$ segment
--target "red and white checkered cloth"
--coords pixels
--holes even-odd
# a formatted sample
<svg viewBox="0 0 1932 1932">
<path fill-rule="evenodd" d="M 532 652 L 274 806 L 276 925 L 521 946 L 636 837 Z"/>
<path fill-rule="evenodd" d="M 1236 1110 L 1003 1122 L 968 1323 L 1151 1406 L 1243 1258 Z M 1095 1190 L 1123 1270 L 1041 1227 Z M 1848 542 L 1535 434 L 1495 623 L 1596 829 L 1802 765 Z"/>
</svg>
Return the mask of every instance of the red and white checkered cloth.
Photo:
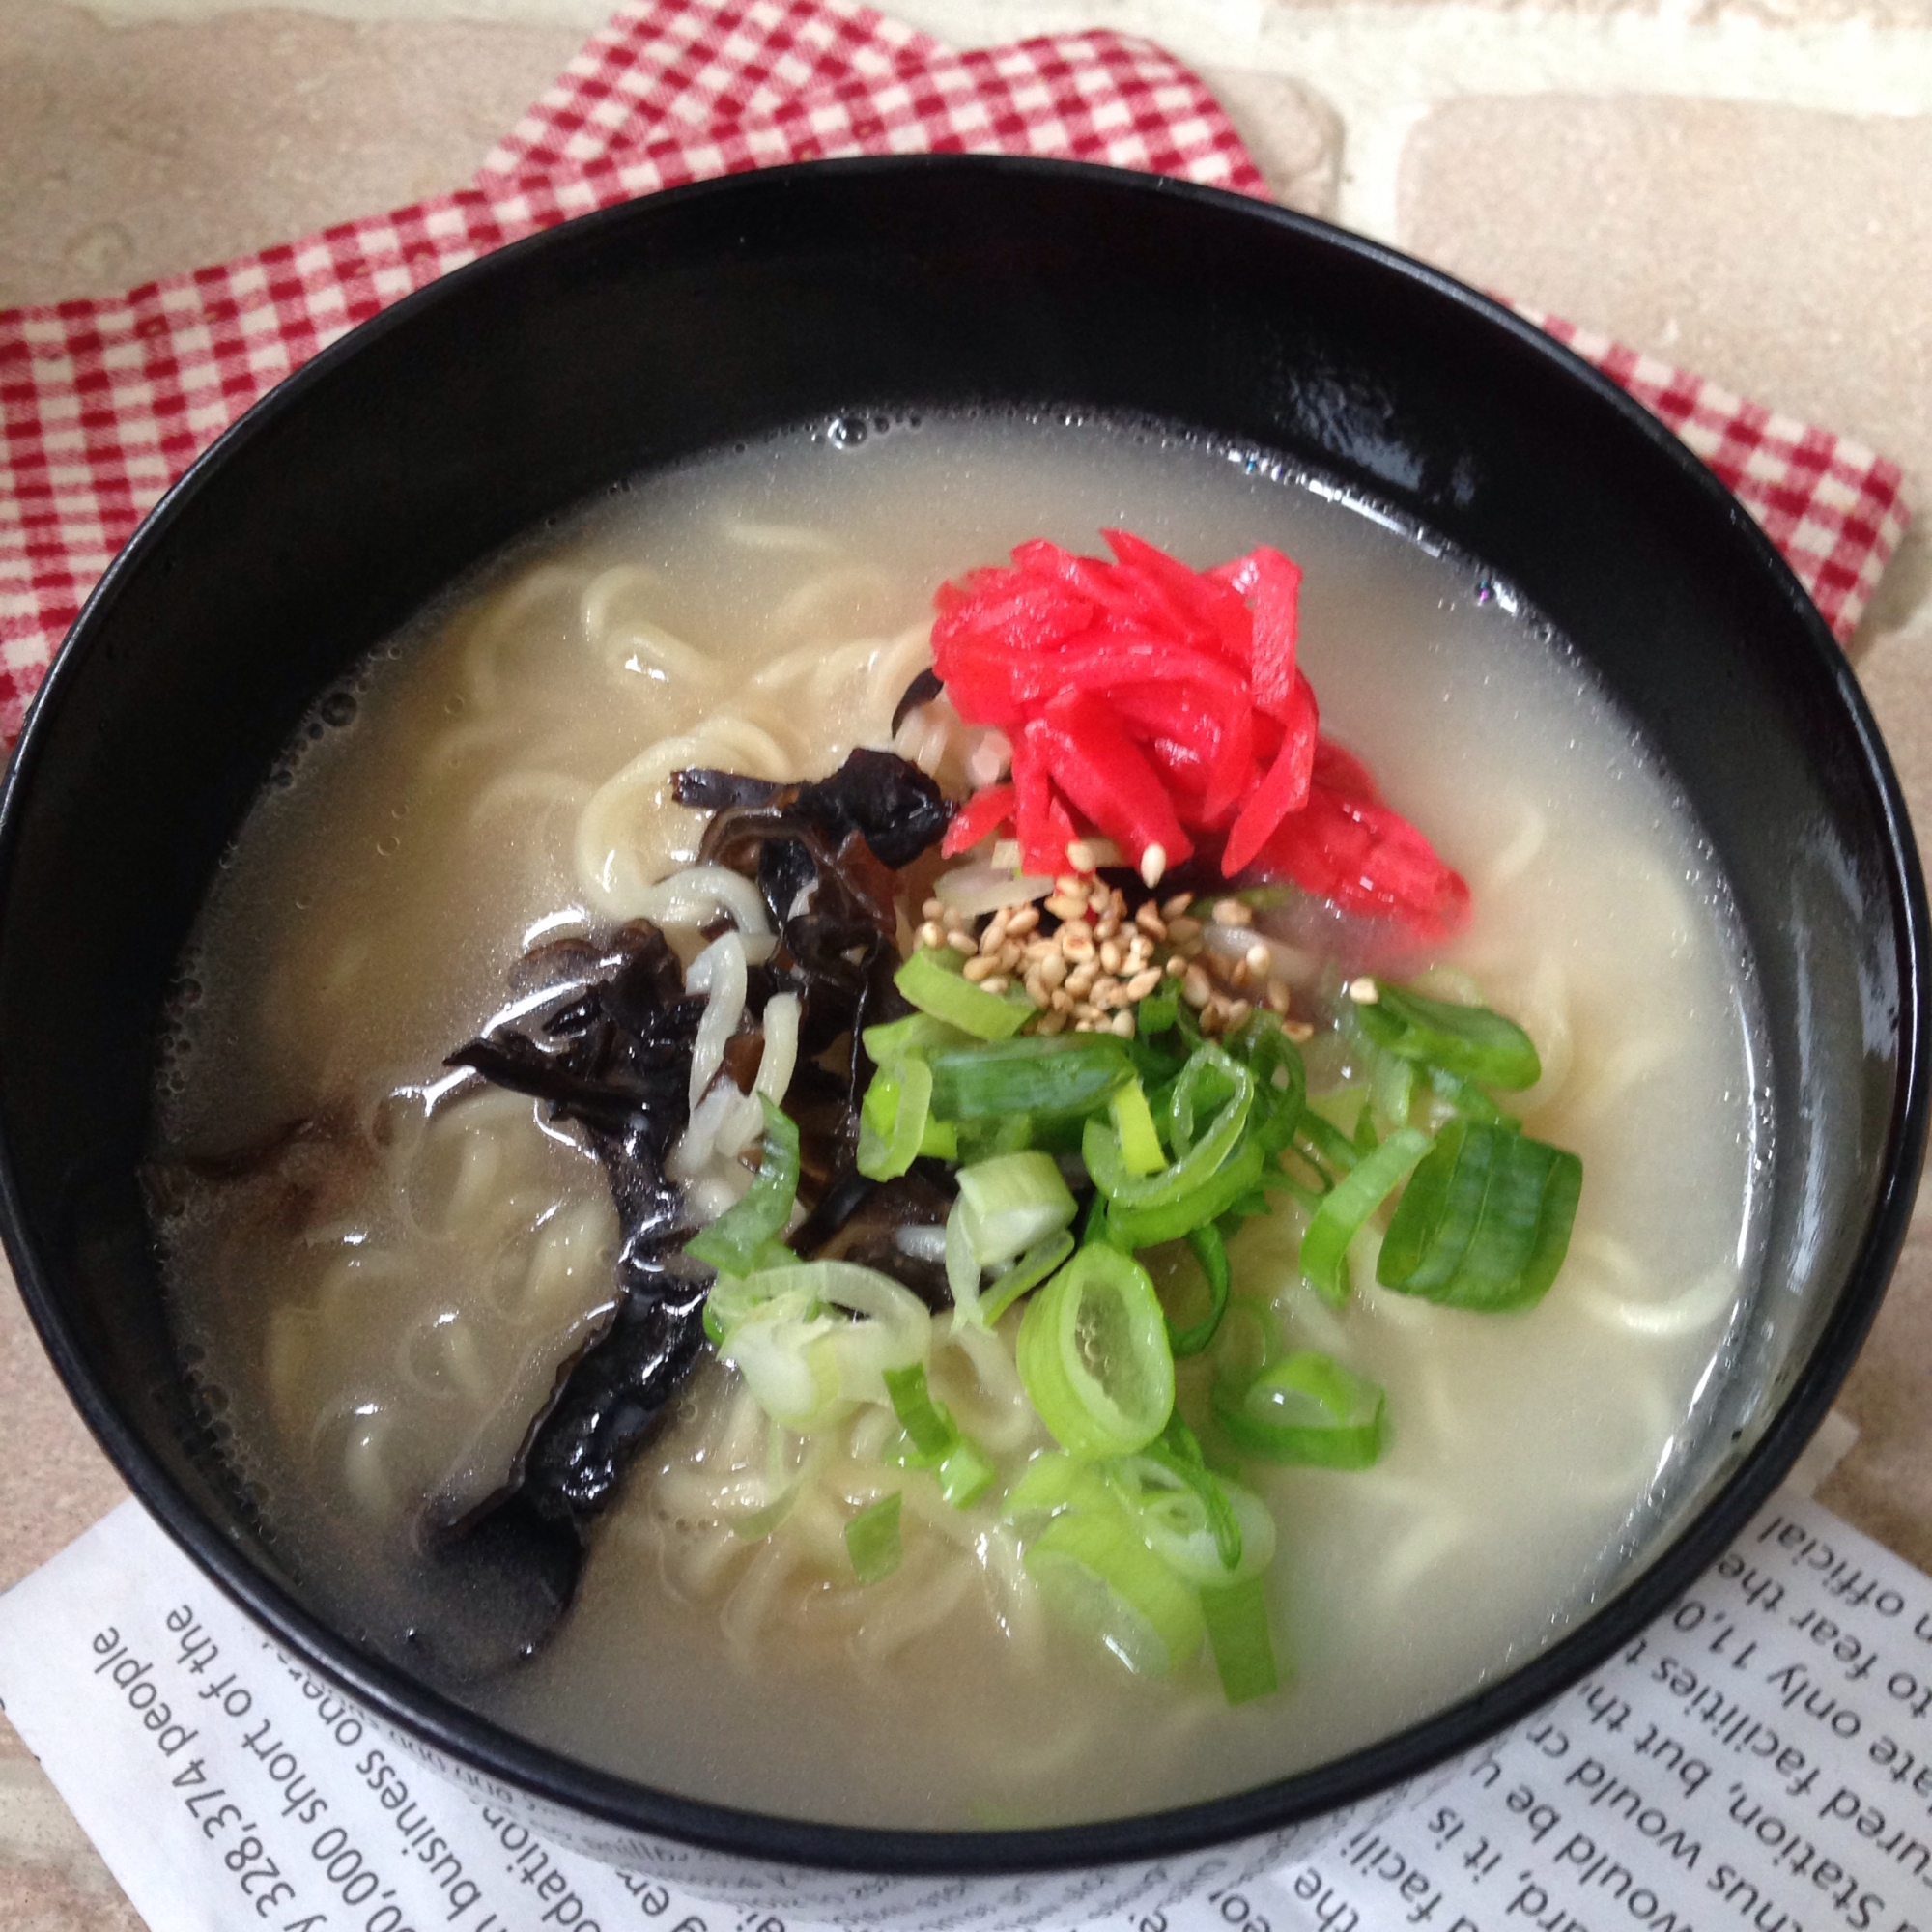
<svg viewBox="0 0 1932 1932">
<path fill-rule="evenodd" d="M 0 312 L 0 742 L 10 746 L 54 650 L 99 574 L 147 510 L 220 430 L 327 342 L 435 276 L 537 229 L 665 186 L 762 165 L 848 155 L 940 151 L 1058 156 L 1167 174 L 1260 195 L 1261 174 L 1206 86 L 1155 45 L 1107 32 L 1061 35 L 964 55 L 847 0 L 644 0 L 618 13 L 491 155 L 470 187 L 114 298 Z M 1771 412 L 1615 344 L 1540 316 L 1543 326 L 1606 371 L 1679 432 L 1769 528 L 1841 639 L 1850 637 L 1907 522 L 1898 469 L 1867 449 Z"/>
</svg>

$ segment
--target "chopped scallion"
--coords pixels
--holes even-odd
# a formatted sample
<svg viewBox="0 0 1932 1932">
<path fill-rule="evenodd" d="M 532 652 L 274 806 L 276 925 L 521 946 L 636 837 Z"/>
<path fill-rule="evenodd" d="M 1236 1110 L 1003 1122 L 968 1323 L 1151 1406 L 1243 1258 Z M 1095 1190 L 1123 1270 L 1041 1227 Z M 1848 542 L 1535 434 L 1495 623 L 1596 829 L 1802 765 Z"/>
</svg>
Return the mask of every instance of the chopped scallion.
<svg viewBox="0 0 1932 1932">
<path fill-rule="evenodd" d="M 1166 1151 L 1162 1147 L 1140 1078 L 1134 1078 L 1112 1094 L 1109 1104 L 1111 1118 L 1122 1148 L 1123 1162 L 1135 1177 L 1156 1174 L 1167 1164 Z"/>
<path fill-rule="evenodd" d="M 1382 1202 L 1405 1180 L 1430 1148 L 1430 1138 L 1418 1129 L 1404 1126 L 1363 1158 L 1325 1196 L 1310 1221 L 1301 1242 L 1300 1271 L 1325 1299 L 1338 1306 L 1348 1298 L 1347 1252 L 1352 1240 Z"/>
<path fill-rule="evenodd" d="M 987 1327 L 998 1321 L 1008 1309 L 1060 1267 L 1073 1253 L 1077 1242 L 1070 1229 L 1064 1229 L 1046 1238 L 1019 1258 L 1009 1270 L 987 1285 L 980 1298 L 980 1319 Z"/>
<path fill-rule="evenodd" d="M 1188 1231 L 1185 1238 L 1206 1280 L 1209 1295 L 1209 1310 L 1200 1321 L 1181 1330 L 1169 1323 L 1170 1346 L 1177 1360 L 1198 1353 L 1209 1346 L 1219 1328 L 1230 1296 L 1231 1271 L 1223 1240 L 1217 1227 L 1209 1223 Z"/>
<path fill-rule="evenodd" d="M 1386 1402 L 1380 1387 L 1318 1351 L 1303 1350 L 1269 1364 L 1249 1379 L 1218 1383 L 1214 1393 L 1215 1417 L 1228 1436 L 1242 1452 L 1277 1462 L 1347 1469 L 1367 1467 L 1378 1459 L 1386 1439 Z"/>
<path fill-rule="evenodd" d="M 1443 1068 L 1462 1077 L 1507 1090 L 1531 1088 L 1542 1075 L 1536 1047 L 1521 1027 L 1488 1009 L 1435 1000 L 1378 979 L 1376 1001 L 1355 1008 L 1356 1022 L 1375 1044 L 1408 1060 Z"/>
<path fill-rule="evenodd" d="M 1161 1308 L 1148 1272 L 1129 1255 L 1102 1243 L 1082 1246 L 1029 1302 L 1018 1338 L 1017 1361 L 1021 1378 L 1038 1415 L 1062 1446 L 1075 1456 L 1092 1459 L 1133 1452 L 1160 1434 L 1174 1404 L 1174 1367 Z"/>
<path fill-rule="evenodd" d="M 686 1243 L 686 1253 L 726 1275 L 746 1275 L 757 1264 L 763 1247 L 784 1232 L 795 1201 L 800 1170 L 800 1140 L 797 1126 L 765 1095 L 759 1095 L 766 1122 L 760 1170 L 748 1192 L 716 1220 Z"/>
<path fill-rule="evenodd" d="M 951 946 L 917 950 L 898 970 L 894 980 L 900 993 L 920 1010 L 984 1041 L 1009 1038 L 1035 1011 L 1030 999 L 988 993 L 963 977 L 961 957 Z"/>
<path fill-rule="evenodd" d="M 1259 1575 L 1235 1583 L 1203 1587 L 1200 1606 L 1227 1702 L 1235 1705 L 1275 1692 L 1281 1683 L 1274 1652 L 1264 1580 Z"/>
<path fill-rule="evenodd" d="M 861 1108 L 859 1146 L 855 1161 L 861 1174 L 880 1181 L 905 1174 L 923 1150 L 927 1133 L 933 1080 L 930 1065 L 915 1054 L 882 1064 L 869 1085 Z"/>
<path fill-rule="evenodd" d="M 1122 1511 L 1116 1509 L 1073 1509 L 1055 1517 L 1028 1548 L 1023 1563 L 1054 1615 L 1075 1630 L 1095 1636 L 1132 1671 L 1151 1676 L 1164 1675 L 1197 1652 L 1205 1633 L 1199 1595 L 1145 1545 Z"/>
<path fill-rule="evenodd" d="M 900 1532 L 901 1493 L 895 1492 L 859 1511 L 845 1525 L 844 1536 L 852 1566 L 862 1583 L 877 1582 L 896 1570 L 903 1558 Z"/>
<path fill-rule="evenodd" d="M 1077 1117 L 1106 1102 L 1110 1094 L 1133 1076 L 1133 1065 L 1124 1043 L 1109 1034 L 1064 1034 L 1050 1037 L 1029 1036 L 975 1046 L 942 1049 L 932 1054 L 934 1113 L 943 1119 L 967 1122 L 1023 1114 Z"/>
<path fill-rule="evenodd" d="M 1052 1156 L 1036 1149 L 998 1156 L 959 1169 L 956 1178 L 963 1229 L 976 1261 L 984 1268 L 1009 1262 L 1072 1224 L 1077 1211 L 1076 1204 Z"/>
<path fill-rule="evenodd" d="M 1381 1285 L 1458 1308 L 1493 1312 L 1528 1306 L 1547 1293 L 1566 1255 L 1580 1191 L 1582 1169 L 1578 1156 L 1502 1126 L 1460 1120 L 1447 1123 L 1416 1172 L 1391 1223 L 1377 1268 Z"/>
</svg>

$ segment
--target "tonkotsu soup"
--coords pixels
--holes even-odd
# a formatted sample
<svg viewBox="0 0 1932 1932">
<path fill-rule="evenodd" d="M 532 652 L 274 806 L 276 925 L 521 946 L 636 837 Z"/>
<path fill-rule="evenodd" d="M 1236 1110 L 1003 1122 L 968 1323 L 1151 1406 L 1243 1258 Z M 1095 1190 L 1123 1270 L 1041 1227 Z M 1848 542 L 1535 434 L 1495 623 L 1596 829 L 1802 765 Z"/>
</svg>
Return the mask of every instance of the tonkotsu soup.
<svg viewBox="0 0 1932 1932">
<path fill-rule="evenodd" d="M 1752 1277 L 1762 1125 L 1748 962 L 1697 827 L 1571 652 L 1479 569 L 1278 461 L 1105 421 L 931 415 L 843 420 L 641 478 L 499 556 L 324 697 L 241 829 L 189 946 L 160 1063 L 150 1180 L 182 1352 L 280 1557 L 327 1615 L 519 1733 L 665 1789 L 793 1817 L 929 1829 L 1044 1825 L 1159 1809 L 1280 1776 L 1392 1733 L 1533 1655 L 1601 1597 L 1680 1497 Z M 1095 564 L 1118 529 L 1180 559 Z M 948 582 L 950 673 L 931 678 L 934 592 Z"/>
</svg>

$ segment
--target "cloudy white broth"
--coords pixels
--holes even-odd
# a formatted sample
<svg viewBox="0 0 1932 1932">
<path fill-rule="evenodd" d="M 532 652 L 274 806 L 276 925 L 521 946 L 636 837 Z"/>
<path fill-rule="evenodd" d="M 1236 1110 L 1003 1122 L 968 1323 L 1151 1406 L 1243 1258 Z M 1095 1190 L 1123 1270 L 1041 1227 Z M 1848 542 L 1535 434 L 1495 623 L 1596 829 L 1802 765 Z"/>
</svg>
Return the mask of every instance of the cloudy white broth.
<svg viewBox="0 0 1932 1932">
<path fill-rule="evenodd" d="M 1278 465 L 1188 438 L 1103 423 L 933 416 L 839 422 L 649 475 L 527 539 L 441 601 L 321 701 L 226 856 L 187 952 L 160 1058 L 150 1179 L 177 1333 L 229 1462 L 292 1573 L 329 1614 L 521 1734 L 671 1791 L 802 1818 L 937 1829 L 1047 1824 L 1128 1814 L 1232 1792 L 1363 1746 L 1463 1696 L 1549 1641 L 1600 1594 L 1698 1432 L 1751 1270 L 1760 1120 L 1748 965 L 1697 829 L 1589 674 L 1480 571 Z M 786 1411 L 724 1320 L 566 1549 L 568 1608 L 533 1614 L 507 1531 L 481 1580 L 448 1554 L 497 1508 L 545 1406 L 611 1328 L 628 1228 L 616 1170 L 570 1110 L 444 1062 L 459 1046 L 540 1023 L 642 912 L 687 969 L 750 916 L 657 885 L 695 861 L 707 810 L 669 800 L 675 770 L 823 780 L 856 748 L 895 749 L 957 799 L 1000 777 L 1000 740 L 931 702 L 894 716 L 926 666 L 935 589 L 1041 536 L 1089 556 L 1123 527 L 1199 570 L 1269 545 L 1301 566 L 1299 653 L 1321 719 L 1468 888 L 1467 919 L 1425 944 L 1278 890 L 1226 902 L 1207 873 L 1178 911 L 1179 871 L 1135 894 L 1136 854 L 1093 850 L 1128 897 L 1170 1006 L 1208 963 L 1223 975 L 1194 1029 L 1279 1015 L 1305 1061 L 1312 1110 L 1264 1211 L 1224 1224 L 1233 1298 L 1212 1344 L 1174 1364 L 1194 1491 L 1236 1499 L 1272 1651 L 1267 1694 L 1240 1693 L 1196 1621 L 1152 1659 L 1042 1564 L 1041 1464 L 1088 1479 L 1115 1464 L 1062 1456 L 1014 1362 L 1026 1300 L 977 1326 L 940 1292 L 918 1297 L 919 1389 Z M 1528 1136 L 1581 1159 L 1568 1256 L 1533 1305 L 1486 1313 L 1381 1286 L 1377 1244 L 1400 1194 L 1387 1190 L 1321 1293 L 1300 1243 L 1364 1150 L 1444 1131 L 1464 1082 L 1386 1053 L 1368 1122 L 1370 975 L 1425 999 L 1507 1015 L 1535 1044 L 1534 1084 L 1492 1096 Z M 1311 1350 L 1386 1398 L 1364 1467 L 1243 1455 L 1213 1424 L 1229 1375 Z M 733 1209 L 777 1145 L 741 1126 L 663 1164 L 691 1228 Z M 903 872 L 898 952 L 949 945 L 959 917 L 933 918 L 938 848 Z M 905 1448 L 922 1393 L 981 1475 L 956 1493 Z M 1145 1257 L 1179 1334 L 1207 1293 L 1171 1253 Z M 749 940 L 771 1086 L 780 1004 Z M 727 1057 L 709 1094 L 726 1120 L 753 1077 Z M 814 1304 L 806 1334 L 862 1326 L 863 1311 Z M 930 1216 L 897 1243 L 936 1265 L 944 1234 Z M 974 854 L 980 877 L 1016 867 L 1007 832 Z M 1245 947 L 1254 971 L 1237 1011 L 1225 968 Z M 853 1057 L 842 1038 L 817 1057 L 843 1079 Z M 688 1003 L 730 977 L 708 965 Z"/>
</svg>

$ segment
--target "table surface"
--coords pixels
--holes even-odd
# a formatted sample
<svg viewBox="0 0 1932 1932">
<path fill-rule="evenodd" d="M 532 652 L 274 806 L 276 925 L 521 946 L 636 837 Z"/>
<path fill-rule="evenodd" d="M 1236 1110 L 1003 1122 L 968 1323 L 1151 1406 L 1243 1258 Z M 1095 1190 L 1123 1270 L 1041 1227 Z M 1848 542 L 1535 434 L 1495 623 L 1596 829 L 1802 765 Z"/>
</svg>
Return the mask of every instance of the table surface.
<svg viewBox="0 0 1932 1932">
<path fill-rule="evenodd" d="M 1205 71 L 1283 200 L 1386 239 L 1463 276 L 1664 355 L 1757 400 L 1868 441 L 1905 466 L 1924 519 L 1895 558 L 1852 652 L 1920 824 L 1932 814 L 1932 0 L 1699 0 L 1660 8 L 1619 0 L 1561 0 L 1534 12 L 1508 0 L 913 0 L 895 12 L 958 45 L 1101 23 L 1154 35 Z M 111 292 L 456 185 L 603 16 L 597 0 L 323 0 L 311 11 L 232 10 L 224 0 L 130 0 L 100 15 L 41 0 L 0 0 L 0 306 Z M 1891 1293 L 1839 1405 L 1859 1438 L 1819 1494 L 1828 1505 L 1914 1563 L 1932 1570 L 1932 1203 L 1920 1205 Z M 10 1285 L 0 1285 L 0 1588 L 47 1559 L 126 1493 L 56 1384 Z M 7 1932 L 106 1932 L 141 1923 L 18 1739 L 0 1719 L 0 1926 Z"/>
</svg>

